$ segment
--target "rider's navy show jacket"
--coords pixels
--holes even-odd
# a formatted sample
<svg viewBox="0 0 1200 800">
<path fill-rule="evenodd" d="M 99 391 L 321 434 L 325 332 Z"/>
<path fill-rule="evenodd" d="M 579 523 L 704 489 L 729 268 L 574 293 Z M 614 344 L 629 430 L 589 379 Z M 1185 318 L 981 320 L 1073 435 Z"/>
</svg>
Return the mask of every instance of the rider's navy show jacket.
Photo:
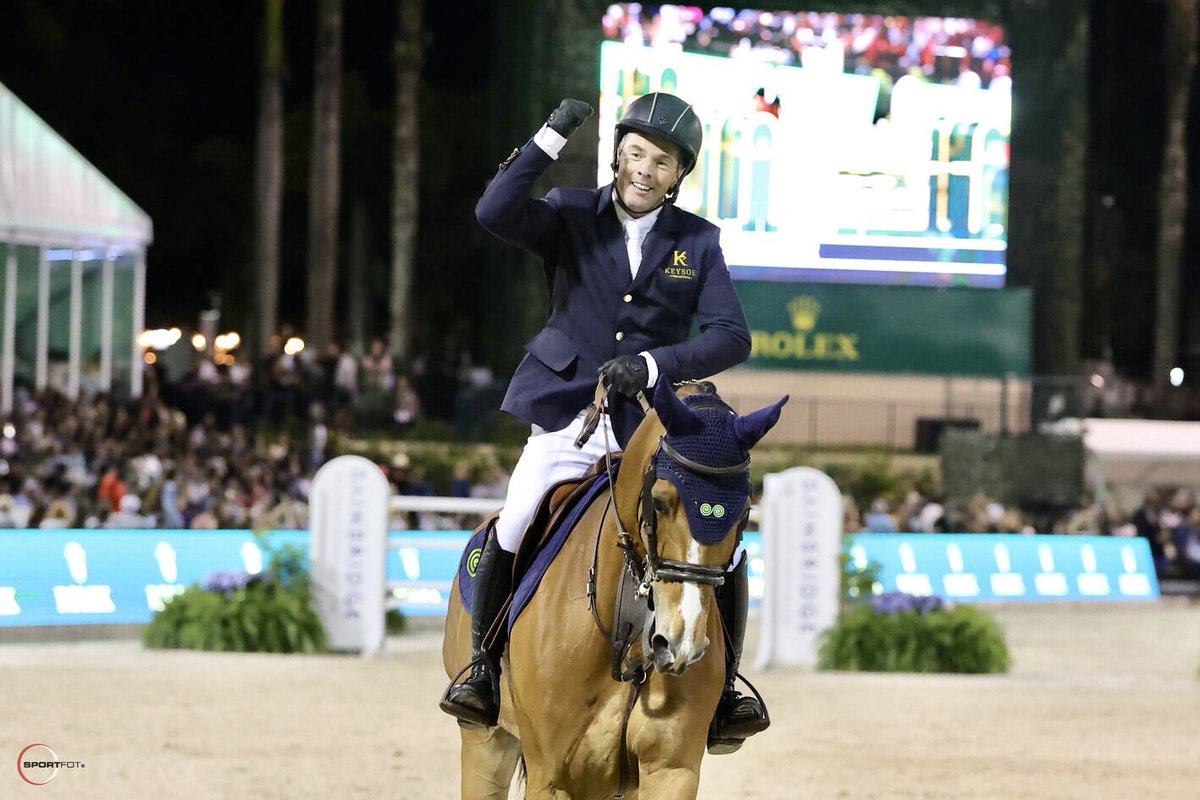
<svg viewBox="0 0 1200 800">
<path fill-rule="evenodd" d="M 511 380 L 501 409 L 550 431 L 564 428 L 591 401 L 601 364 L 616 356 L 647 351 L 655 359 L 662 381 L 706 378 L 744 361 L 750 354 L 750 337 L 745 316 L 724 260 L 716 225 L 667 203 L 646 238 L 640 270 L 632 279 L 622 226 L 615 213 L 611 184 L 595 190 L 555 188 L 543 200 L 528 197 L 533 185 L 554 159 L 531 140 L 503 165 L 476 205 L 477 220 L 491 233 L 542 258 L 550 296 L 550 313 L 545 327 L 525 345 L 527 352 Z M 614 392 L 608 397 L 613 428 L 622 448 L 643 416 L 639 404 Z M 689 340 L 694 323 L 700 332 Z"/>
</svg>

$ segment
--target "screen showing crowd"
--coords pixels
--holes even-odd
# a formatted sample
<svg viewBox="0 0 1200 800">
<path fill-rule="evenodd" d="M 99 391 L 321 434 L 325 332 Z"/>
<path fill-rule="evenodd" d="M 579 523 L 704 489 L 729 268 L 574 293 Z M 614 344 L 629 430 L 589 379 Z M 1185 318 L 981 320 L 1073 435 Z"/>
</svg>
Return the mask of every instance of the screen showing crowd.
<svg viewBox="0 0 1200 800">
<path fill-rule="evenodd" d="M 718 8 L 627 3 L 610 5 L 602 20 L 599 180 L 609 182 L 613 127 L 632 99 L 651 91 L 672 92 L 692 103 L 704 125 L 704 144 L 697 166 L 681 188 L 677 204 L 720 225 L 726 256 L 735 278 L 1001 287 L 1005 280 L 1011 92 L 1010 55 L 1003 28 L 984 20 Z"/>
</svg>

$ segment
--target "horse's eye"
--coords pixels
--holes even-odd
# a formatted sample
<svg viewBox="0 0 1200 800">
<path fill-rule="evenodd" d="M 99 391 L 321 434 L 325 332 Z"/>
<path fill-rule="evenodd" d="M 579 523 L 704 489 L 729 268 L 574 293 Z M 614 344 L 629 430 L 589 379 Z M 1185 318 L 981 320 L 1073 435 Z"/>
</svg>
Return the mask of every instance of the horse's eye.
<svg viewBox="0 0 1200 800">
<path fill-rule="evenodd" d="M 656 513 L 659 514 L 666 515 L 669 510 L 666 502 L 663 498 L 657 497 L 653 497 L 653 506 Z"/>
</svg>

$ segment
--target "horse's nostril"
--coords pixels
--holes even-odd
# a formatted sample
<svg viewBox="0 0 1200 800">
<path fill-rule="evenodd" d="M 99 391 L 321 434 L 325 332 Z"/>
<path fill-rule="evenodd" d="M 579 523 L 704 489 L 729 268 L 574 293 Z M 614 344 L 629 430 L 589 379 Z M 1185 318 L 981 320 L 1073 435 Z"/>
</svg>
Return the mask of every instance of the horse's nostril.
<svg viewBox="0 0 1200 800">
<path fill-rule="evenodd" d="M 669 653 L 669 643 L 666 637 L 661 634 L 655 634 L 651 640 L 652 649 L 657 653 L 664 652 L 664 651 Z"/>
</svg>

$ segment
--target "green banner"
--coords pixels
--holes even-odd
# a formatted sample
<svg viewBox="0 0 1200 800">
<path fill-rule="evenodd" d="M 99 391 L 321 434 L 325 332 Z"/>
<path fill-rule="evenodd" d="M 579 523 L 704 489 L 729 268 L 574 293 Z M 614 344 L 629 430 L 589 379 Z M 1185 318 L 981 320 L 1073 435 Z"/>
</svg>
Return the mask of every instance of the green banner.
<svg viewBox="0 0 1200 800">
<path fill-rule="evenodd" d="M 752 336 L 752 352 L 748 365 L 756 368 L 952 375 L 997 376 L 1009 373 L 1026 376 L 1030 369 L 1032 291 L 1027 288 L 992 289 L 798 283 L 767 281 L 736 281 L 736 287 L 745 309 Z"/>
</svg>

